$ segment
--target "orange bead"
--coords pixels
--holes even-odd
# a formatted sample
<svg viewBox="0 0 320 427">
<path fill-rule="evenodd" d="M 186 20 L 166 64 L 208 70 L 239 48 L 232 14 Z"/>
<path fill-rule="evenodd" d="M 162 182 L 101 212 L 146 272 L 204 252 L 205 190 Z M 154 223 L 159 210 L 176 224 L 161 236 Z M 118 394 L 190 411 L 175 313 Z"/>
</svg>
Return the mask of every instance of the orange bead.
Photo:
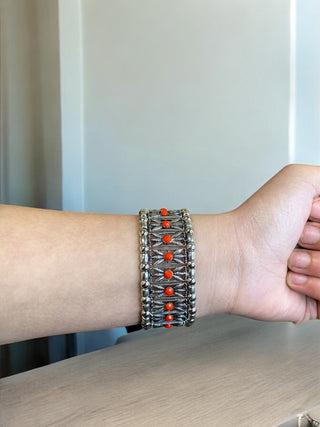
<svg viewBox="0 0 320 427">
<path fill-rule="evenodd" d="M 172 326 L 172 324 L 167 324 L 163 326 L 166 328 L 171 328 Z"/>
<path fill-rule="evenodd" d="M 164 276 L 166 279 L 170 279 L 172 277 L 173 273 L 171 270 L 167 270 L 164 272 Z"/>
<path fill-rule="evenodd" d="M 170 303 L 170 302 L 166 304 L 165 307 L 166 312 L 167 311 L 171 311 L 174 307 L 173 303 Z"/>
<path fill-rule="evenodd" d="M 166 315 L 165 318 L 166 321 L 172 321 L 173 319 L 173 315 Z"/>
<path fill-rule="evenodd" d="M 161 209 L 160 210 L 161 215 L 165 216 L 169 214 L 168 213 L 167 209 L 163 208 Z"/>
<path fill-rule="evenodd" d="M 170 243 L 172 239 L 170 235 L 166 235 L 163 237 L 163 241 L 166 243 Z"/>
<path fill-rule="evenodd" d="M 171 222 L 166 220 L 162 222 L 162 226 L 165 228 L 169 228 L 171 224 L 169 223 Z"/>
<path fill-rule="evenodd" d="M 172 260 L 173 256 L 173 254 L 169 252 L 168 252 L 164 255 L 164 259 L 168 261 Z"/>
<path fill-rule="evenodd" d="M 172 295 L 174 291 L 172 287 L 167 287 L 165 290 L 165 294 L 168 296 L 171 296 Z"/>
</svg>

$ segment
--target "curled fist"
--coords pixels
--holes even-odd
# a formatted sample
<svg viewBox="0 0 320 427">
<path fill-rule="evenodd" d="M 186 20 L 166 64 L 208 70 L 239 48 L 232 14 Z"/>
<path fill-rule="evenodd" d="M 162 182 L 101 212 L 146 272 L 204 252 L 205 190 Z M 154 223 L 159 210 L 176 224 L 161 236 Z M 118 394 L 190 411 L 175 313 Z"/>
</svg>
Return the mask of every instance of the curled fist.
<svg viewBox="0 0 320 427">
<path fill-rule="evenodd" d="M 220 299 L 226 303 L 223 311 L 263 320 L 288 321 L 298 323 L 311 319 L 319 318 L 320 276 L 320 167 L 303 165 L 289 165 L 284 168 L 236 210 L 227 213 L 229 231 L 231 223 L 233 238 L 227 239 L 233 246 L 232 258 L 233 268 L 233 281 L 229 276 L 224 288 L 228 296 Z M 219 291 L 215 290 L 214 295 L 219 295 Z"/>
</svg>

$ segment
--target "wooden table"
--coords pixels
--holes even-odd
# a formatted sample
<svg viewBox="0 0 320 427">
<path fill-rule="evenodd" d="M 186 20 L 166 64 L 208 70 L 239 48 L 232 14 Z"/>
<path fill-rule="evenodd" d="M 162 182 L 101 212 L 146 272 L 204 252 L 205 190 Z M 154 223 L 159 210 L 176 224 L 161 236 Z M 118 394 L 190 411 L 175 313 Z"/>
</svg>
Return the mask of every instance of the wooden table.
<svg viewBox="0 0 320 427">
<path fill-rule="evenodd" d="M 80 356 L 0 380 L 0 427 L 51 426 L 175 426 L 260 427 L 277 426 L 291 417 L 320 403 L 320 324 L 316 321 L 297 326 L 283 323 L 265 323 L 237 317 L 224 315 L 198 319 L 192 328 L 177 328 L 135 332 L 129 335 L 127 340 L 113 347 Z"/>
</svg>

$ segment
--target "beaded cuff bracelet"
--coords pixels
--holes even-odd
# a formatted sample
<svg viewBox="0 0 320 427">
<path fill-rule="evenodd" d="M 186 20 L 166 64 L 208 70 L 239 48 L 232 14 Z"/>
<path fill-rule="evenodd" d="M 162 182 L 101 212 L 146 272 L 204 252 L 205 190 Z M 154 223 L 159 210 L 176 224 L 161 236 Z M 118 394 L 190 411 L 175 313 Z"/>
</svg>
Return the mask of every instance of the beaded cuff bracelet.
<svg viewBox="0 0 320 427">
<path fill-rule="evenodd" d="M 154 327 L 190 326 L 195 322 L 196 310 L 195 283 L 195 270 L 194 255 L 195 247 L 193 237 L 193 230 L 188 209 L 174 210 L 163 209 L 157 210 L 140 210 L 140 240 L 142 317 L 141 325 L 145 330 Z"/>
</svg>

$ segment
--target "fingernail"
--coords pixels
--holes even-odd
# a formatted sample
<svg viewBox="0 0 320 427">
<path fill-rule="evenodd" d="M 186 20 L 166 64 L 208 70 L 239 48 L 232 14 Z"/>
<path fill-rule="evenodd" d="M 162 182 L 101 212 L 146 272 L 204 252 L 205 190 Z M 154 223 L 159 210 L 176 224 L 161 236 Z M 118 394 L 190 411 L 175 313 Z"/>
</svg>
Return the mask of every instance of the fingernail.
<svg viewBox="0 0 320 427">
<path fill-rule="evenodd" d="M 320 228 L 310 225 L 306 225 L 300 238 L 301 243 L 306 244 L 312 244 L 317 243 L 320 239 Z"/>
<path fill-rule="evenodd" d="M 289 273 L 289 281 L 291 284 L 298 285 L 303 285 L 307 280 L 307 276 L 294 273 Z"/>
<path fill-rule="evenodd" d="M 306 267 L 311 263 L 311 259 L 310 255 L 306 252 L 300 251 L 294 251 L 290 259 L 290 264 L 294 267 L 300 268 L 304 268 Z"/>
</svg>

